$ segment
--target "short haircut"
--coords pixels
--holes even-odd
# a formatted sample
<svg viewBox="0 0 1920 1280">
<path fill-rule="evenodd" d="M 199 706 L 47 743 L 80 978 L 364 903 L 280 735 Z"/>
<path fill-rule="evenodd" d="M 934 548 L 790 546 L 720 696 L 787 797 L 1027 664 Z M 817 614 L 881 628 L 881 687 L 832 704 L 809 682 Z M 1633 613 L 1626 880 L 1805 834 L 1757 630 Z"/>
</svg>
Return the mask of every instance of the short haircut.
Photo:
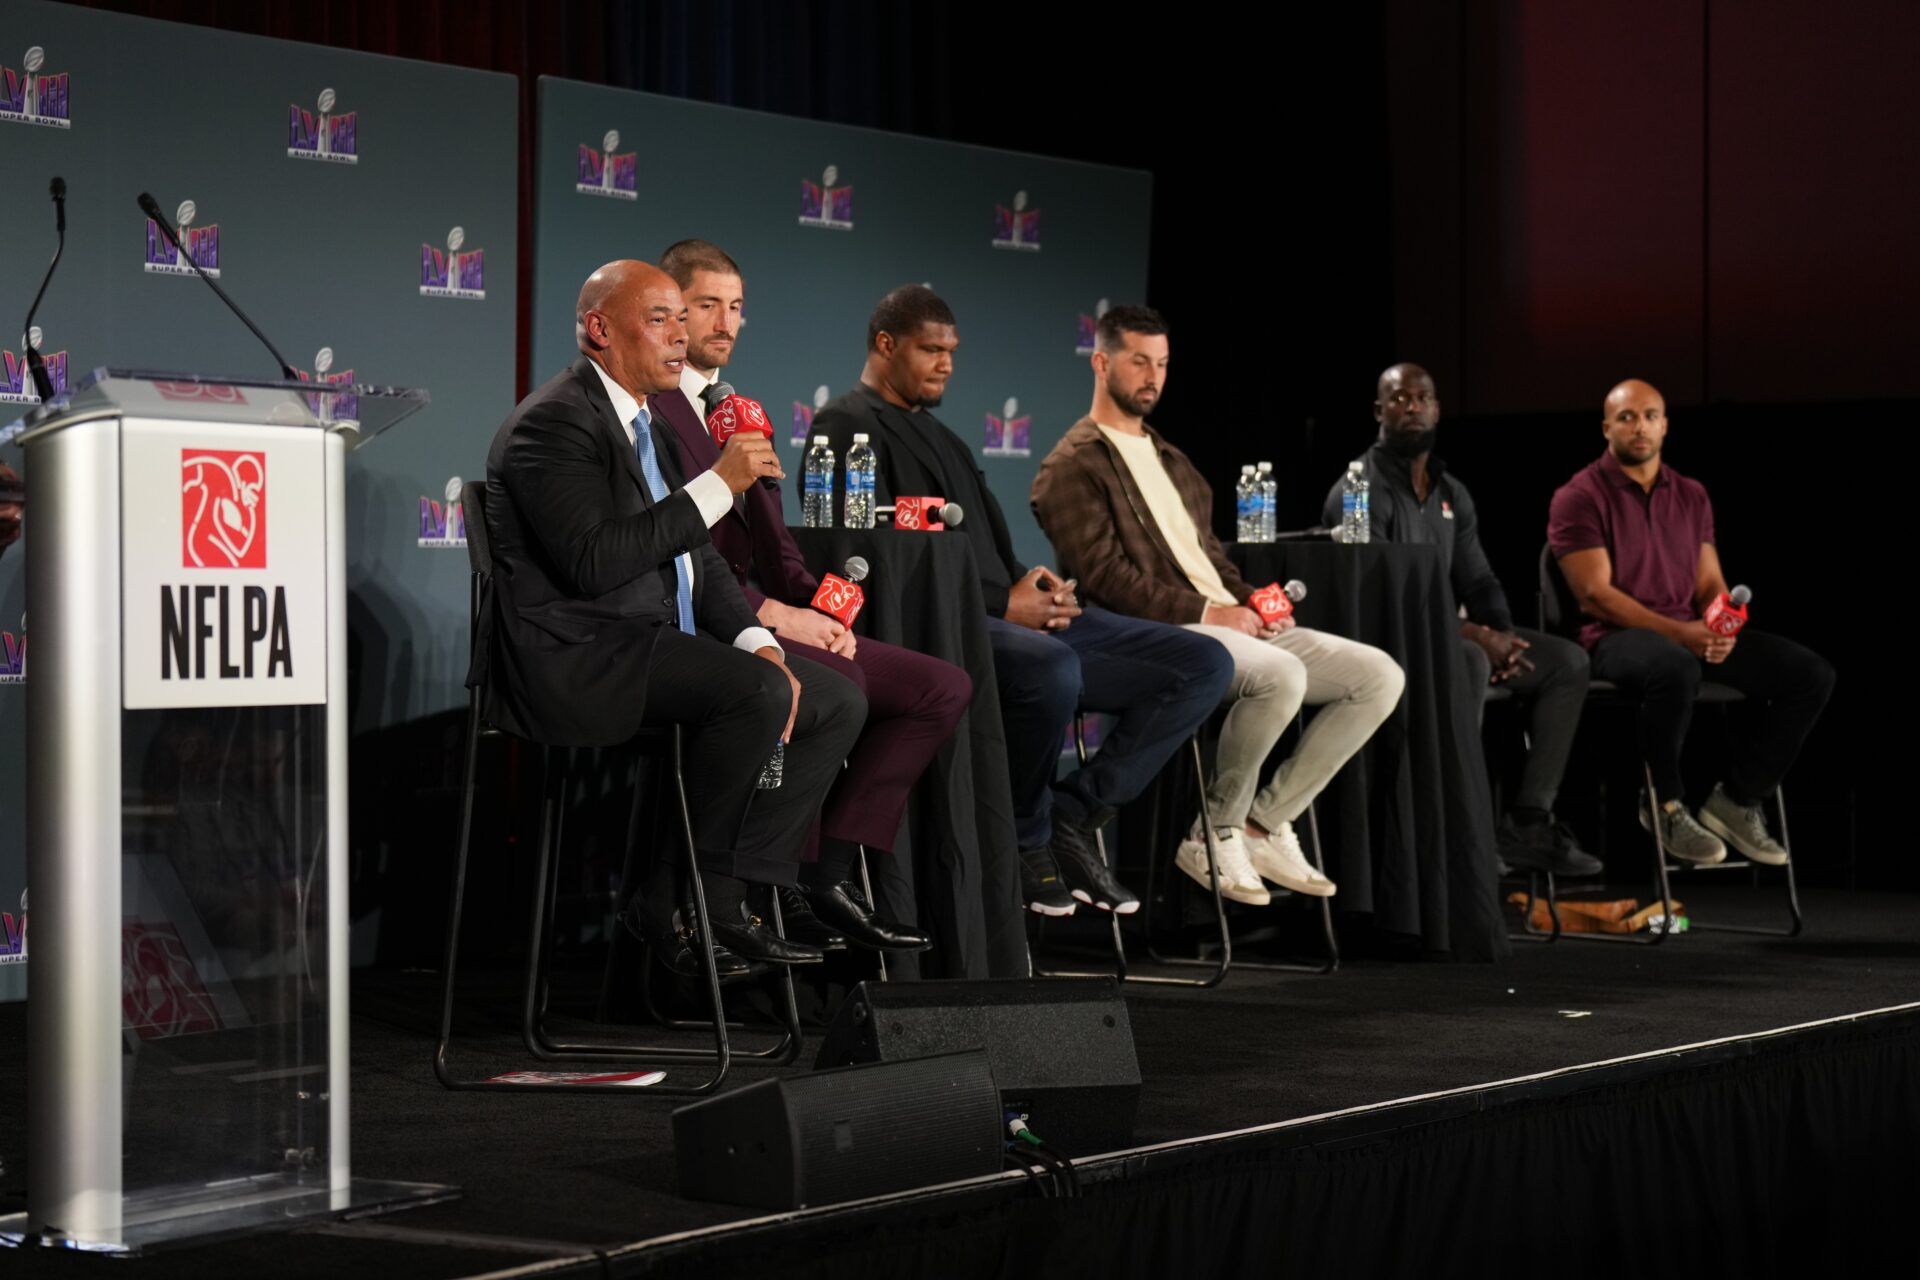
<svg viewBox="0 0 1920 1280">
<path fill-rule="evenodd" d="M 941 298 L 925 285 L 911 284 L 893 289 L 881 299 L 870 316 L 868 335 L 868 350 L 877 349 L 877 336 L 884 331 L 897 339 L 911 336 L 923 326 L 929 324 L 954 326 L 956 322 L 953 312 Z"/>
<path fill-rule="evenodd" d="M 1129 304 L 1112 307 L 1100 317 L 1096 329 L 1098 350 L 1110 354 L 1124 346 L 1124 335 L 1131 333 L 1145 335 L 1167 335 L 1170 331 L 1165 320 L 1156 310 L 1144 305 Z"/>
<path fill-rule="evenodd" d="M 700 239 L 686 239 L 672 245 L 663 254 L 658 265 L 671 277 L 682 290 L 690 288 L 695 272 L 706 271 L 744 278 L 736 262 L 714 243 Z"/>
</svg>

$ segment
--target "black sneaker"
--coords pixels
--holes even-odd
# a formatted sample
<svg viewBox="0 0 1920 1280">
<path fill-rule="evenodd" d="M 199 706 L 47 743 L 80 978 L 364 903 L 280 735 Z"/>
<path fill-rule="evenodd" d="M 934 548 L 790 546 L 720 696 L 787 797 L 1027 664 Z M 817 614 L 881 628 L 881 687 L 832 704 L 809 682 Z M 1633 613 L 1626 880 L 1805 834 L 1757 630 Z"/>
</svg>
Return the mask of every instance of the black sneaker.
<svg viewBox="0 0 1920 1280">
<path fill-rule="evenodd" d="M 1101 854 L 1095 840 L 1097 825 L 1090 828 L 1068 819 L 1056 810 L 1053 819 L 1052 850 L 1065 876 L 1073 898 L 1116 914 L 1131 914 L 1139 909 L 1139 899 L 1114 877 Z"/>
<path fill-rule="evenodd" d="M 1580 848 L 1570 827 L 1564 822 L 1550 819 L 1548 825 L 1552 834 L 1558 862 L 1556 873 L 1562 876 L 1579 877 L 1598 875 L 1604 870 L 1604 865 L 1600 859 Z"/>
<path fill-rule="evenodd" d="M 1029 910 L 1042 915 L 1060 917 L 1073 915 L 1077 902 L 1067 891 L 1052 853 L 1046 848 L 1020 851 L 1023 898 Z"/>
</svg>

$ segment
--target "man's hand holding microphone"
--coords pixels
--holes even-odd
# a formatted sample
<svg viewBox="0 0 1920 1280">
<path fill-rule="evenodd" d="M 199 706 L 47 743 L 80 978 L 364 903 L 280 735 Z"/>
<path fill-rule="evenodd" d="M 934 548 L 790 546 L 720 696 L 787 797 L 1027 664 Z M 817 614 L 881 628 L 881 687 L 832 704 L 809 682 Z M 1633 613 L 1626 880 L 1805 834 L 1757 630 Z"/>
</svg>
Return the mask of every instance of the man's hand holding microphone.
<svg viewBox="0 0 1920 1280">
<path fill-rule="evenodd" d="M 711 469 L 727 483 L 731 493 L 740 494 L 763 478 L 783 479 L 785 474 L 772 441 L 763 434 L 742 431 L 731 435 L 722 448 L 720 457 Z"/>
</svg>

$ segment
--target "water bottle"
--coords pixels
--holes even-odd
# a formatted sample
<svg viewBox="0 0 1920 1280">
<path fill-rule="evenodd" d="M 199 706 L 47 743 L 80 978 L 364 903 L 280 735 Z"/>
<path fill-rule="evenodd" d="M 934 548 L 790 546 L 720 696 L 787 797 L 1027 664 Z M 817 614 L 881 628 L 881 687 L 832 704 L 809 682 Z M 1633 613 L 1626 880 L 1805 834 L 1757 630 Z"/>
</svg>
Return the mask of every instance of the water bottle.
<svg viewBox="0 0 1920 1280">
<path fill-rule="evenodd" d="M 843 526 L 850 529 L 872 529 L 875 523 L 874 504 L 875 478 L 877 459 L 866 433 L 853 435 L 853 444 L 846 463 Z"/>
<path fill-rule="evenodd" d="M 1236 541 L 1243 543 L 1257 542 L 1258 516 L 1258 499 L 1254 465 L 1242 466 L 1239 480 L 1236 486 L 1236 508 L 1237 514 Z"/>
<path fill-rule="evenodd" d="M 1363 460 L 1353 460 L 1342 482 L 1342 519 L 1338 540 L 1348 544 L 1362 544 L 1370 542 L 1370 488 Z"/>
<path fill-rule="evenodd" d="M 1277 533 L 1277 480 L 1274 476 L 1271 462 L 1263 461 L 1258 464 L 1256 483 L 1259 501 L 1260 529 L 1258 540 L 1263 543 L 1274 543 Z"/>
<path fill-rule="evenodd" d="M 784 740 L 777 740 L 756 781 L 756 789 L 763 790 L 779 789 L 784 781 L 785 746 Z"/>
<path fill-rule="evenodd" d="M 803 522 L 806 527 L 821 528 L 833 528 L 831 505 L 835 456 L 825 435 L 815 435 L 804 460 L 804 483 Z"/>
</svg>

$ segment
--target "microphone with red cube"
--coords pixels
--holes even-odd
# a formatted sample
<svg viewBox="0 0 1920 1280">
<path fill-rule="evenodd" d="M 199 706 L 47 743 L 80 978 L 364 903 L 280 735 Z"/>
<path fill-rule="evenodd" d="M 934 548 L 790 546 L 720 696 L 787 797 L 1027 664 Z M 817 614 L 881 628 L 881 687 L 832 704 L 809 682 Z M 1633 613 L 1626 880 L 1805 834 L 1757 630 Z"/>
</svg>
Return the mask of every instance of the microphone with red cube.
<svg viewBox="0 0 1920 1280">
<path fill-rule="evenodd" d="M 869 573 L 868 561 L 857 555 L 849 558 L 845 565 L 845 578 L 828 572 L 824 575 L 811 602 L 811 607 L 832 617 L 850 629 L 865 603 L 864 589 L 858 585 Z"/>
<path fill-rule="evenodd" d="M 1292 616 L 1295 604 L 1304 598 L 1308 590 L 1300 580 L 1289 580 L 1283 587 L 1280 583 L 1272 583 L 1253 592 L 1248 601 L 1248 606 L 1258 614 L 1265 626 L 1271 629 Z"/>
<path fill-rule="evenodd" d="M 732 436 L 742 431 L 762 434 L 772 441 L 774 430 L 762 404 L 739 394 L 725 381 L 716 381 L 701 396 L 708 406 L 706 426 L 716 445 L 723 448 Z M 778 493 L 780 483 L 772 476 L 762 476 L 759 481 L 763 487 Z"/>
<path fill-rule="evenodd" d="M 941 496 L 897 496 L 894 506 L 876 508 L 880 512 L 891 512 L 895 530 L 936 532 L 959 525 L 965 516 L 961 504 L 948 502 Z"/>
<path fill-rule="evenodd" d="M 1751 591 L 1746 585 L 1736 585 L 1731 591 L 1723 593 L 1711 603 L 1705 612 L 1703 620 L 1710 631 L 1719 636 L 1730 637 L 1736 636 L 1748 621 L 1748 604 L 1751 598 Z"/>
</svg>

